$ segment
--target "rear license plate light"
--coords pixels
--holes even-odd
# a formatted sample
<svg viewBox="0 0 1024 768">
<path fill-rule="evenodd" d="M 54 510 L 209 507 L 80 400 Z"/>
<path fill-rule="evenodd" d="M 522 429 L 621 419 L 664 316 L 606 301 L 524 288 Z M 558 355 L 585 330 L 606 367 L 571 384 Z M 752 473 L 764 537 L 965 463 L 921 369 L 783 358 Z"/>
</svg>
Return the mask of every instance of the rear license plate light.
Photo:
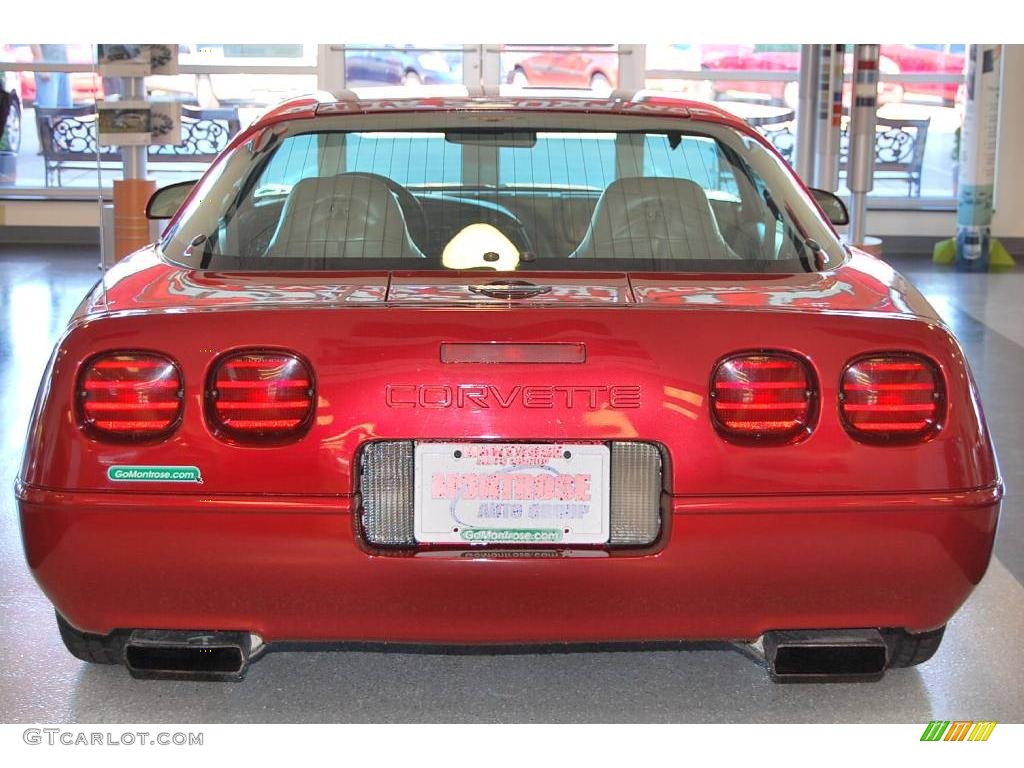
<svg viewBox="0 0 1024 768">
<path fill-rule="evenodd" d="M 543 546 L 583 546 L 640 547 L 652 545 L 661 531 L 662 458 L 660 449 L 652 443 L 615 441 L 610 443 L 516 443 L 377 441 L 366 444 L 361 452 L 360 491 L 363 533 L 368 542 L 377 546 L 406 548 L 427 545 L 476 547 Z"/>
</svg>

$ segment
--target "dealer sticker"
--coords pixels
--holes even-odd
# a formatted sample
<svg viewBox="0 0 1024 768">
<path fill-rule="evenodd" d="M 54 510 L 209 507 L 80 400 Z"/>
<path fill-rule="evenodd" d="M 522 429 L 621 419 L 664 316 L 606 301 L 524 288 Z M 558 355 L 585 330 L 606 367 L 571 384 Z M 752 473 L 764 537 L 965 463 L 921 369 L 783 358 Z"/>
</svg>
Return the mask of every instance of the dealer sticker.
<svg viewBox="0 0 1024 768">
<path fill-rule="evenodd" d="M 108 468 L 107 473 L 108 480 L 115 482 L 158 482 L 181 483 L 203 483 L 202 477 L 199 468 L 194 466 L 161 466 L 139 465 L 116 465 Z"/>
<path fill-rule="evenodd" d="M 415 450 L 414 532 L 418 542 L 501 545 L 576 544 L 603 544 L 609 539 L 610 453 L 606 444 L 508 443 L 454 443 L 425 441 L 417 443 Z"/>
</svg>

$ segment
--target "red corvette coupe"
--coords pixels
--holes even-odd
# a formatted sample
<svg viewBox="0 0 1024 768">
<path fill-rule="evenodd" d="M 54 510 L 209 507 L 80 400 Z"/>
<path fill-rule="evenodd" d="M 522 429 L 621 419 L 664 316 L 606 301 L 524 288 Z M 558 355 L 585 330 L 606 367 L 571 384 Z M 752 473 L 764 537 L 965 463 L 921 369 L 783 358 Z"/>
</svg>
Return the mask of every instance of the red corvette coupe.
<svg viewBox="0 0 1024 768">
<path fill-rule="evenodd" d="M 197 184 L 165 188 L 150 203 L 150 214 L 171 219 L 160 240 L 111 269 L 74 315 L 42 381 L 17 490 L 27 562 L 53 605 L 67 649 L 88 662 L 125 663 L 134 675 L 239 678 L 259 651 L 281 641 L 504 645 L 719 640 L 753 644 L 776 680 L 868 678 L 930 658 L 944 627 L 986 572 L 1003 489 L 975 387 L 958 342 L 918 292 L 886 264 L 840 243 L 831 223 L 843 223 L 843 204 L 826 193 L 809 193 L 768 143 L 743 123 L 712 106 L 639 95 L 629 100 L 466 98 L 372 101 L 303 98 L 283 104 L 237 137 Z"/>
</svg>

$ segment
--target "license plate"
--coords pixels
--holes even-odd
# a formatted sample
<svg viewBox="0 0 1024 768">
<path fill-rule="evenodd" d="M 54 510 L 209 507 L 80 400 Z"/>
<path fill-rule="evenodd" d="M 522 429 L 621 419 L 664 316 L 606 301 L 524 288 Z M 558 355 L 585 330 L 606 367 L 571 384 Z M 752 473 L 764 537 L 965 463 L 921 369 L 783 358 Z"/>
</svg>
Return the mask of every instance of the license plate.
<svg viewBox="0 0 1024 768">
<path fill-rule="evenodd" d="M 604 444 L 454 443 L 419 442 L 415 449 L 415 493 L 414 510 L 415 536 L 418 542 L 474 544 L 601 544 L 609 540 L 609 504 L 610 450 Z"/>
</svg>

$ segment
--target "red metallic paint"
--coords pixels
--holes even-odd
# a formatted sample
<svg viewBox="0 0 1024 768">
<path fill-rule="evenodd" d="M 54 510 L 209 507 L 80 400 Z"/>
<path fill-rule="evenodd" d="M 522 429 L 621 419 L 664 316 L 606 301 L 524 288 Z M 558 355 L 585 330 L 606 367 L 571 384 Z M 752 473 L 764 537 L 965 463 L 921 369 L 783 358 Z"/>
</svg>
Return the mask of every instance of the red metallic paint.
<svg viewBox="0 0 1024 768">
<path fill-rule="evenodd" d="M 957 494 L 675 498 L 669 525 L 659 550 L 642 556 L 588 551 L 581 556 L 506 558 L 499 552 L 432 551 L 421 556 L 392 556 L 369 553 L 356 541 L 351 500 L 343 497 L 173 496 L 24 490 L 21 515 L 29 562 L 49 598 L 73 624 L 99 633 L 123 626 L 238 629 L 254 631 L 267 640 L 346 640 L 472 643 L 700 639 L 751 639 L 772 628 L 896 626 L 923 631 L 945 623 L 985 573 L 995 528 L 998 493 L 993 489 Z"/>
<path fill-rule="evenodd" d="M 675 459 L 671 486 L 679 492 L 711 494 L 741 490 L 750 493 L 961 490 L 988 486 L 997 479 L 995 465 L 960 348 L 944 326 L 899 310 L 915 300 L 893 301 L 891 292 L 869 291 L 873 280 L 851 289 L 865 297 L 863 312 L 774 308 L 764 296 L 757 308 L 703 303 L 544 306 L 541 298 L 499 302 L 470 300 L 350 304 L 321 295 L 311 304 L 282 304 L 271 311 L 214 298 L 183 314 L 172 296 L 156 306 L 146 298 L 146 311 L 123 310 L 100 317 L 82 316 L 59 346 L 48 379 L 51 393 L 33 428 L 49 439 L 32 441 L 24 469 L 24 480 L 32 486 L 79 490 L 110 489 L 105 468 L 112 464 L 174 465 L 184 458 L 204 469 L 205 492 L 352 494 L 354 452 L 364 440 L 385 438 L 642 439 L 665 443 Z M 227 351 L 259 348 L 290 349 L 310 362 L 318 378 L 318 405 L 310 431 L 287 449 L 229 446 L 215 438 L 202 418 L 204 384 L 213 361 Z M 714 432 L 706 402 L 710 372 L 725 352 L 772 348 L 809 358 L 821 387 L 821 413 L 809 439 L 783 450 L 726 445 Z M 167 441 L 138 447 L 97 442 L 80 431 L 71 400 L 82 361 L 101 351 L 129 348 L 141 342 L 179 362 L 185 377 L 185 415 L 181 426 Z M 890 350 L 914 351 L 936 361 L 947 380 L 949 415 L 936 438 L 923 445 L 885 449 L 858 444 L 847 437 L 837 414 L 839 378 L 847 362 L 864 353 Z M 418 409 L 414 419 L 405 409 L 385 408 L 387 385 L 458 386 L 463 384 L 531 387 L 640 385 L 640 407 L 635 409 L 462 409 L 456 419 L 445 409 Z M 588 361 L 573 367 L 470 364 L 453 367 L 439 362 L 442 341 L 584 342 Z M 836 271 L 851 287 L 864 280 L 851 263 Z M 112 305 L 123 300 L 120 284 L 107 287 Z M 701 277 L 676 276 L 679 286 L 699 286 Z M 289 279 L 266 275 L 267 284 Z M 534 282 L 561 280 L 557 274 Z M 880 460 L 889 471 L 878 476 Z M 722 280 L 716 275 L 709 296 Z"/>
<path fill-rule="evenodd" d="M 917 291 L 882 262 L 857 252 L 835 269 L 815 274 L 771 275 L 599 273 L 530 273 L 531 281 L 553 290 L 525 299 L 496 298 L 465 290 L 481 273 L 219 273 L 175 267 L 145 249 L 116 266 L 79 308 L 43 379 L 17 492 L 28 562 L 45 593 L 75 627 L 97 633 L 120 627 L 251 630 L 270 640 L 370 640 L 485 643 L 755 637 L 766 629 L 891 626 L 923 631 L 946 623 L 983 575 L 990 556 L 1001 494 L 998 470 L 968 366 L 956 341 Z M 365 441 L 395 439 L 647 440 L 664 444 L 668 453 L 663 537 L 649 551 L 562 550 L 530 558 L 492 550 L 389 553 L 368 551 L 356 528 L 356 455 Z M 309 432 L 286 446 L 231 445 L 215 436 L 204 419 L 204 384 L 215 360 L 229 351 L 288 349 L 310 363 L 317 380 L 317 405 Z M 185 375 L 185 408 L 181 426 L 164 442 L 133 446 L 96 441 L 80 429 L 74 408 L 75 382 L 84 362 L 96 353 L 141 346 L 171 356 Z M 707 403 L 710 372 L 725 354 L 755 349 L 785 351 L 810 361 L 821 402 L 807 439 L 785 446 L 739 445 L 716 434 Z M 949 398 L 940 431 L 921 445 L 882 446 L 858 443 L 844 430 L 838 410 L 839 380 L 848 361 L 871 352 L 911 351 L 936 362 Z M 570 365 L 442 363 L 441 344 L 493 342 L 583 344 L 586 361 Z M 387 389 L 469 386 L 498 390 L 508 408 L 470 397 L 455 407 L 387 407 Z M 204 483 L 173 486 L 141 482 L 124 489 L 107 480 L 106 469 L 116 464 L 199 466 Z M 614 408 L 609 397 L 526 398 L 526 388 L 560 393 L 575 387 L 611 394 L 613 387 L 638 388 L 637 403 Z M 314 101 L 277 109 L 236 142 L 276 120 L 313 118 Z"/>
</svg>

